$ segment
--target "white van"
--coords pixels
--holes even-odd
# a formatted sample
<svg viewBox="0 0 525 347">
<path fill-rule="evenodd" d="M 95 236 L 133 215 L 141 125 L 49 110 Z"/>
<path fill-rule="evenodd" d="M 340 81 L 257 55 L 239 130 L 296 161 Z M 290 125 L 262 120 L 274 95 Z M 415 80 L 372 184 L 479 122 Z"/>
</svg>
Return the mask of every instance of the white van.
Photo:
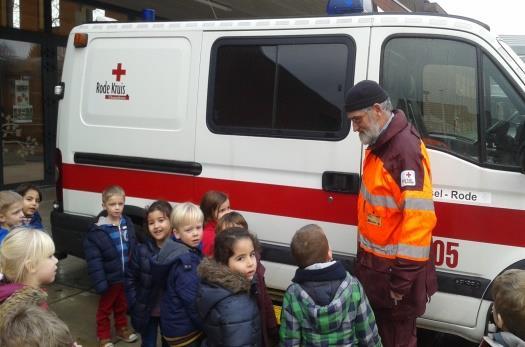
<svg viewBox="0 0 525 347">
<path fill-rule="evenodd" d="M 52 216 L 52 229 L 58 251 L 83 256 L 81 241 L 91 220 L 101 209 L 100 193 L 108 184 L 121 184 L 127 193 L 127 212 L 140 224 L 141 209 L 155 199 L 199 202 L 202 195 L 210 189 L 227 192 L 233 208 L 241 212 L 263 243 L 268 286 L 282 290 L 289 285 L 294 269 L 288 246 L 294 231 L 308 223 L 319 223 L 326 231 L 335 255 L 351 269 L 356 250 L 356 205 L 364 149 L 356 133 L 351 130 L 344 112 L 345 91 L 361 79 L 377 80 L 389 93 L 394 107 L 402 108 L 419 130 L 430 152 L 438 224 L 433 234 L 440 288 L 417 323 L 422 327 L 457 334 L 477 342 L 484 332 L 490 304 L 490 282 L 507 268 L 525 268 L 525 124 L 525 69 L 519 57 L 501 45 L 482 24 L 465 18 L 427 15 L 370 14 L 319 18 L 92 24 L 77 26 L 69 36 L 61 86 L 56 91 L 60 95 L 57 152 L 59 202 Z"/>
</svg>

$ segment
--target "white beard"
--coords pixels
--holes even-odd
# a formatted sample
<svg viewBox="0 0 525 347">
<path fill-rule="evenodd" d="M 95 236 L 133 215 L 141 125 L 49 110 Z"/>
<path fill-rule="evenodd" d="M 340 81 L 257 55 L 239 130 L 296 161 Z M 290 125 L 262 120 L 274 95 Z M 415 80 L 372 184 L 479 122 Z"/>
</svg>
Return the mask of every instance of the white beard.
<svg viewBox="0 0 525 347">
<path fill-rule="evenodd" d="M 379 124 L 377 123 L 372 123 L 369 129 L 368 130 L 364 130 L 361 132 L 359 132 L 359 136 L 361 143 L 365 145 L 369 145 L 373 144 L 376 141 L 380 134 L 381 129 L 379 128 Z"/>
</svg>

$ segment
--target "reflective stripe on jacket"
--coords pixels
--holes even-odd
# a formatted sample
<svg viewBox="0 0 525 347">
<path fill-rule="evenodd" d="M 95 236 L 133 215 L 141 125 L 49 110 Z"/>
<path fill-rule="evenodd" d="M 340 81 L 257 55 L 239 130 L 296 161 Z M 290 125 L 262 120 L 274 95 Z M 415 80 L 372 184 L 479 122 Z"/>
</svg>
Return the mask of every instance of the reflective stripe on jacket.
<svg viewBox="0 0 525 347">
<path fill-rule="evenodd" d="M 424 145 L 415 129 L 407 120 L 402 111 L 395 110 L 393 119 L 375 143 L 366 149 L 362 182 L 358 203 L 358 224 L 360 248 L 379 257 L 391 259 L 403 259 L 422 262 L 429 260 L 432 232 L 436 222 L 434 209 L 429 158 Z"/>
</svg>

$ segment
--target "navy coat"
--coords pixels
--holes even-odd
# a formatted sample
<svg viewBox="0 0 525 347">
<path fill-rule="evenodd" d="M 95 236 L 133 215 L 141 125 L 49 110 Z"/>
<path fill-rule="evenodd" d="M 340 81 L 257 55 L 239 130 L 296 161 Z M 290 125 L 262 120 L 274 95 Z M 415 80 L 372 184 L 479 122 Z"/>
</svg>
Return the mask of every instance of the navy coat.
<svg viewBox="0 0 525 347">
<path fill-rule="evenodd" d="M 160 287 L 159 283 L 154 283 L 151 272 L 151 258 L 159 253 L 160 249 L 156 245 L 154 241 L 148 240 L 146 243 L 137 245 L 132 253 L 126 273 L 125 282 L 125 287 L 129 310 L 133 327 L 139 332 L 143 334 L 149 322 L 152 311 L 160 295 Z"/>
<path fill-rule="evenodd" d="M 119 227 L 106 224 L 103 224 L 105 216 L 100 218 L 98 223 L 93 225 L 87 233 L 83 243 L 85 256 L 88 267 L 88 272 L 95 289 L 98 294 L 103 294 L 111 285 L 124 282 L 124 277 L 127 265 L 126 259 L 129 257 L 130 253 L 135 248 L 135 237 L 134 226 L 130 218 L 124 215 L 124 221 L 120 226 L 122 230 L 127 229 L 123 234 L 123 238 L 128 242 L 126 255 L 118 251 L 109 234 Z"/>
<path fill-rule="evenodd" d="M 227 267 L 209 259 L 204 259 L 199 267 L 199 274 L 202 280 L 197 299 L 197 306 L 199 314 L 202 319 L 203 329 L 207 337 L 202 346 L 226 347 L 249 346 L 263 346 L 260 316 L 255 294 L 256 288 L 256 280 L 251 282 L 241 274 L 233 272 Z"/>
<path fill-rule="evenodd" d="M 173 338 L 186 336 L 201 330 L 201 322 L 197 312 L 195 302 L 199 284 L 199 279 L 197 273 L 197 267 L 202 259 L 201 249 L 191 248 L 179 241 L 169 238 L 166 242 L 158 254 L 152 258 L 152 269 L 153 281 L 156 283 L 164 283 L 164 292 L 161 299 L 160 313 L 161 315 L 161 330 L 164 337 Z"/>
</svg>

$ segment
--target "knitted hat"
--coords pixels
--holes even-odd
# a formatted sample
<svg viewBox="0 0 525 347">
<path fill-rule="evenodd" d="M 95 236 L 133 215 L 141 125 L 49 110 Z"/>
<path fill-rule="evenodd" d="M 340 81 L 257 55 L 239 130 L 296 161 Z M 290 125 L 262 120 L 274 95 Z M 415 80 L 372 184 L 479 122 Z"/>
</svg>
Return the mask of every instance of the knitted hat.
<svg viewBox="0 0 525 347">
<path fill-rule="evenodd" d="M 381 103 L 386 100 L 388 96 L 384 90 L 375 82 L 370 80 L 363 80 L 352 87 L 348 92 L 346 96 L 345 108 L 346 112 L 350 112 L 358 110 L 364 109 L 371 106 L 376 103 Z"/>
</svg>

